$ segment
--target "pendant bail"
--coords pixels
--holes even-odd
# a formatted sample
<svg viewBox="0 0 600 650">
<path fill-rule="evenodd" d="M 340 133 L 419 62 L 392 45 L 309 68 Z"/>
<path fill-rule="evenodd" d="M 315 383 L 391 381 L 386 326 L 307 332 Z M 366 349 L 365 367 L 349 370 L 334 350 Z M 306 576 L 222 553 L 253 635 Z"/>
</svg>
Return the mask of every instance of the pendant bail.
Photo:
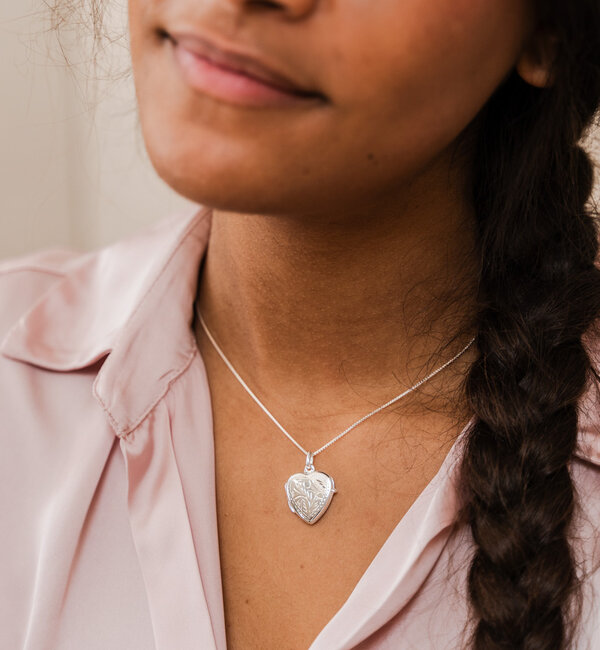
<svg viewBox="0 0 600 650">
<path fill-rule="evenodd" d="M 304 473 L 307 473 L 311 471 L 314 471 L 313 458 L 313 453 L 309 451 L 307 453 L 304 471 Z"/>
</svg>

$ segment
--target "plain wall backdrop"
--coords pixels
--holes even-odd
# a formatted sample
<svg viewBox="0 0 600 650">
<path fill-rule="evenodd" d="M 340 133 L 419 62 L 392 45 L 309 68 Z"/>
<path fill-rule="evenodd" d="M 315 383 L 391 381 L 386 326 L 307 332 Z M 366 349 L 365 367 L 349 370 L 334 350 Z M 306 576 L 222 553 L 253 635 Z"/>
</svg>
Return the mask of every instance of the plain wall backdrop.
<svg viewBox="0 0 600 650">
<path fill-rule="evenodd" d="M 193 204 L 172 190 L 156 173 L 148 159 L 137 121 L 134 86 L 129 67 L 127 20 L 127 0 L 112 0 L 107 3 L 105 38 L 96 54 L 96 68 L 92 64 L 91 18 L 83 13 L 71 16 L 59 39 L 50 26 L 51 11 L 42 0 L 0 0 L 0 79 L 1 83 L 0 122 L 0 258 L 10 257 L 47 247 L 72 248 L 87 250 L 107 244 L 142 228 L 171 211 Z M 61 54 L 60 44 L 66 48 L 72 65 L 67 66 Z"/>
<path fill-rule="evenodd" d="M 0 0 L 0 79 L 1 83 L 0 124 L 0 259 L 46 247 L 73 248 L 88 250 L 111 242 L 144 227 L 168 213 L 192 203 L 176 193 L 156 174 L 148 159 L 137 122 L 133 81 L 129 69 L 127 22 L 127 0 L 112 0 L 107 3 L 107 36 L 96 56 L 97 68 L 92 65 L 91 17 L 83 15 L 73 15 L 58 41 L 56 32 L 50 29 L 50 9 L 40 0 Z M 66 48 L 71 64 L 69 68 L 61 54 L 60 43 Z"/>
</svg>

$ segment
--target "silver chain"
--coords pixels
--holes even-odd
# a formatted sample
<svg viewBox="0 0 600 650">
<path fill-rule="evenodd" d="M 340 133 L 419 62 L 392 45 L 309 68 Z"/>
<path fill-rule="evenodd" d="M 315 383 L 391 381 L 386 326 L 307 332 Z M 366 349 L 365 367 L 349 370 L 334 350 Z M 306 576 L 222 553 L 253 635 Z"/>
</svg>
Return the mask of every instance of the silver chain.
<svg viewBox="0 0 600 650">
<path fill-rule="evenodd" d="M 311 454 L 311 458 L 315 456 L 319 453 L 338 440 L 367 419 L 399 400 L 416 389 L 439 373 L 460 357 L 475 341 L 474 336 L 465 347 L 453 357 L 414 385 L 361 418 L 316 451 Z M 224 362 L 232 373 L 258 405 L 273 422 L 290 440 L 300 450 L 307 456 L 310 452 L 302 447 L 285 429 L 261 402 L 241 377 L 227 358 L 215 340 L 208 328 L 199 310 L 197 302 L 195 301 L 196 311 L 201 324 L 210 341 Z"/>
</svg>

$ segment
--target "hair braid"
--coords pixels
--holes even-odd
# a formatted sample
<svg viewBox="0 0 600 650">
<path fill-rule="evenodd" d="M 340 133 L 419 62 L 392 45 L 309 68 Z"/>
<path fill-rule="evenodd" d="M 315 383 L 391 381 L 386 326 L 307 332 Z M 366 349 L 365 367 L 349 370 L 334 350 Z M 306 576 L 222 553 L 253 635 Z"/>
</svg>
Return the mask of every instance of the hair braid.
<svg viewBox="0 0 600 650">
<path fill-rule="evenodd" d="M 575 620 L 569 621 L 566 611 L 580 584 L 568 536 L 576 502 L 568 465 L 577 441 L 577 405 L 588 377 L 590 362 L 581 336 L 600 313 L 600 271 L 594 266 L 598 251 L 597 227 L 587 204 L 592 189 L 593 171 L 589 158 L 578 144 L 600 101 L 600 9 L 592 2 L 558 3 L 546 1 L 544 11 L 554 19 L 563 49 L 558 53 L 553 87 L 542 90 L 527 85 L 515 73 L 500 87 L 477 118 L 473 185 L 481 254 L 479 327 L 477 340 L 480 356 L 471 368 L 466 384 L 467 398 L 477 417 L 467 439 L 461 469 L 464 509 L 476 545 L 468 576 L 468 590 L 475 621 L 472 644 L 478 650 L 512 649 L 541 650 L 566 648 L 573 638 Z"/>
</svg>

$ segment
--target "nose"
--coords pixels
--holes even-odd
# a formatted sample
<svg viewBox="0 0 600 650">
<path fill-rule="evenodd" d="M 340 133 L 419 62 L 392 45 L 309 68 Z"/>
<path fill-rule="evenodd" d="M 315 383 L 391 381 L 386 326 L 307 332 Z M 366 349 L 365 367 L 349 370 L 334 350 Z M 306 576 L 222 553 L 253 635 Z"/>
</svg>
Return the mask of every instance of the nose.
<svg viewBox="0 0 600 650">
<path fill-rule="evenodd" d="M 228 0 L 229 3 L 240 8 L 252 9 L 255 8 L 271 9 L 282 13 L 291 18 L 297 19 L 305 17 L 311 13 L 315 8 L 320 0 Z"/>
</svg>

